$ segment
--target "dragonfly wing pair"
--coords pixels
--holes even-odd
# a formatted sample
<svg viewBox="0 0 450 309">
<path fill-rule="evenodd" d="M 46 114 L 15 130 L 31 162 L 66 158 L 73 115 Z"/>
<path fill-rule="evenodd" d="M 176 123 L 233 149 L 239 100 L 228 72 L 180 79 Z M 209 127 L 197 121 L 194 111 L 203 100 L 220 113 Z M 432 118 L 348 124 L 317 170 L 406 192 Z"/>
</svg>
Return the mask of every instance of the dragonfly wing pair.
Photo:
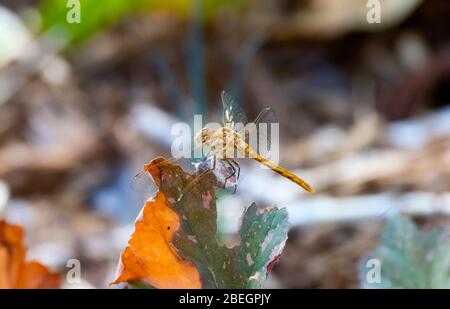
<svg viewBox="0 0 450 309">
<path fill-rule="evenodd" d="M 305 181 L 288 170 L 274 163 L 260 155 L 247 144 L 246 145 L 245 140 L 241 140 L 239 145 L 235 147 L 235 148 L 244 153 L 246 157 L 252 158 L 271 169 L 275 172 L 300 186 L 305 190 L 309 192 L 313 192 L 312 187 Z M 247 119 L 237 103 L 231 95 L 230 95 L 224 91 L 222 92 L 223 112 L 223 118 L 224 126 L 234 130 L 237 124 L 239 123 L 244 125 L 247 124 Z M 254 123 L 258 125 L 264 115 L 272 110 L 268 107 L 259 114 Z"/>
<path fill-rule="evenodd" d="M 247 118 L 233 97 L 224 91 L 223 91 L 221 95 L 223 106 L 223 124 L 226 129 L 226 132 L 232 132 L 237 134 L 239 140 L 233 147 L 247 156 L 270 168 L 275 172 L 300 186 L 308 192 L 313 192 L 313 190 L 309 184 L 288 170 L 270 161 L 253 150 L 246 142 L 244 137 L 245 135 L 239 132 L 247 122 Z M 235 185 L 239 177 L 239 171 L 236 175 L 236 166 L 238 170 L 240 170 L 239 166 L 233 158 L 223 158 L 218 160 L 213 156 L 204 160 L 215 160 L 217 161 L 213 163 L 213 167 L 200 172 L 198 176 L 194 179 L 192 184 L 190 184 L 185 188 L 180 196 L 180 198 L 201 178 L 209 172 L 214 172 L 221 182 L 220 177 L 225 177 L 225 187 L 227 182 L 231 180 L 231 184 Z M 258 116 L 255 121 L 257 125 L 259 122 L 267 112 L 270 112 L 270 108 L 265 108 Z M 166 161 L 177 161 L 179 158 L 171 158 Z M 208 162 L 212 161 L 208 161 L 203 164 L 203 168 Z M 229 179 L 231 174 L 234 179 Z M 216 141 L 207 141 L 210 142 L 218 142 Z"/>
</svg>

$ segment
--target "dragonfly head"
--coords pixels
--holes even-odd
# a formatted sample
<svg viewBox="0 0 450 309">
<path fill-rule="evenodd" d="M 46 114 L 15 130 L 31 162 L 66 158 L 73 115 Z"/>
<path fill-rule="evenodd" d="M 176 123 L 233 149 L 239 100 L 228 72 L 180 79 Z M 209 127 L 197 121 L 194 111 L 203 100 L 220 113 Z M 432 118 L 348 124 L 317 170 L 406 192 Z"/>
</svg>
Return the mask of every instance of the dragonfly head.
<svg viewBox="0 0 450 309">
<path fill-rule="evenodd" d="M 214 132 L 206 128 L 203 128 L 197 135 L 195 139 L 195 140 L 198 146 L 199 145 L 208 144 L 212 136 L 213 133 Z"/>
</svg>

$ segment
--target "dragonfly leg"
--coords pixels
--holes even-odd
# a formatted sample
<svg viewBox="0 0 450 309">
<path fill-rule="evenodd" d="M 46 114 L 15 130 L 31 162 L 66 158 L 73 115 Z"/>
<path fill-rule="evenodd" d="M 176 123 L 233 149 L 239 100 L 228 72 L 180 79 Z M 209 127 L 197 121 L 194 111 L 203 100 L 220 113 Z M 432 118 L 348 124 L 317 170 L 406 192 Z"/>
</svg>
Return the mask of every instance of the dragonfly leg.
<svg viewBox="0 0 450 309">
<path fill-rule="evenodd" d="M 226 188 L 227 181 L 231 178 L 236 175 L 236 171 L 235 167 L 231 164 L 229 160 L 231 159 L 227 159 L 223 160 L 224 163 L 225 161 L 232 170 L 232 173 L 225 178 L 224 183 L 224 188 Z"/>
<path fill-rule="evenodd" d="M 239 178 L 240 171 L 240 167 L 238 163 L 234 160 L 232 159 L 228 159 L 224 161 L 226 161 L 233 172 L 225 179 L 224 188 L 226 187 L 226 182 L 232 177 L 236 175 L 236 168 L 237 170 L 237 176 L 236 180 L 240 179 Z M 235 194 L 237 190 L 237 180 L 236 183 L 234 186 L 233 194 Z"/>
<path fill-rule="evenodd" d="M 227 186 L 227 181 L 232 177 L 235 175 L 236 175 L 236 170 L 233 165 L 229 162 L 227 161 L 229 160 L 224 160 L 224 162 L 227 162 L 229 167 L 230 167 L 233 172 L 225 178 L 225 180 L 223 184 L 223 185 L 224 190 Z"/>
<path fill-rule="evenodd" d="M 237 181 L 239 180 L 240 176 L 240 166 L 234 159 L 230 159 L 230 163 L 231 161 L 235 166 L 237 170 L 237 176 L 236 180 L 237 180 L 235 185 L 234 188 L 233 194 L 235 194 L 237 190 Z"/>
<path fill-rule="evenodd" d="M 231 162 L 230 163 L 234 164 L 235 168 L 236 166 L 237 172 L 237 179 L 241 178 L 240 177 L 240 167 L 238 163 L 233 159 L 227 159 Z"/>
</svg>

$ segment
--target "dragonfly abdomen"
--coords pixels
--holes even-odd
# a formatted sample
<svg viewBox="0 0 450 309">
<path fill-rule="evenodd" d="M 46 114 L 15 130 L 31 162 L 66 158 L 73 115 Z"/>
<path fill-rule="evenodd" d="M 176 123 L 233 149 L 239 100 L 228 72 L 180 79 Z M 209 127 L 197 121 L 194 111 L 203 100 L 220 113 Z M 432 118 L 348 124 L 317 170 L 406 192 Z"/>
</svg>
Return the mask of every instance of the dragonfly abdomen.
<svg viewBox="0 0 450 309">
<path fill-rule="evenodd" d="M 245 147 L 243 147 L 243 151 L 244 151 L 246 156 L 254 159 L 260 163 L 268 167 L 273 170 L 273 171 L 295 183 L 300 186 L 304 189 L 309 192 L 313 192 L 314 191 L 310 185 L 300 178 L 286 169 L 261 156 L 254 151 L 248 144 L 245 144 Z"/>
</svg>

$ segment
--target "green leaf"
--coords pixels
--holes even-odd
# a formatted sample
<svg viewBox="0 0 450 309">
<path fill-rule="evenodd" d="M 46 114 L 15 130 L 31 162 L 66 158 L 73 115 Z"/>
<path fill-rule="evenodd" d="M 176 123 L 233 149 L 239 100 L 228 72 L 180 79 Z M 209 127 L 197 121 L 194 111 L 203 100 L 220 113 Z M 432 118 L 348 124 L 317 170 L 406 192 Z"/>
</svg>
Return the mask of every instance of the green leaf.
<svg viewBox="0 0 450 309">
<path fill-rule="evenodd" d="M 418 230 L 412 221 L 406 218 L 400 217 L 396 217 L 389 220 L 385 229 L 382 235 L 381 242 L 377 249 L 362 261 L 359 267 L 362 286 L 365 288 L 450 288 L 449 274 L 450 260 L 450 250 L 448 236 L 444 229 L 440 228 L 430 231 L 422 231 Z M 380 282 L 374 282 L 376 275 L 372 276 L 376 270 L 371 268 L 374 264 L 370 262 L 379 261 L 381 273 Z"/>
<path fill-rule="evenodd" d="M 137 281 L 128 284 L 129 288 L 134 289 L 154 289 L 156 288 L 151 285 L 142 281 Z"/>
<path fill-rule="evenodd" d="M 42 32 L 50 31 L 53 36 L 56 36 L 70 44 L 79 43 L 87 39 L 96 33 L 103 30 L 119 21 L 128 15 L 137 12 L 159 10 L 170 10 L 182 15 L 188 15 L 192 4 L 192 0 L 108 0 L 104 1 L 96 0 L 79 0 L 81 15 L 81 23 L 68 23 L 66 18 L 68 13 L 72 7 L 67 7 L 68 1 L 64 0 L 44 0 L 40 8 L 40 12 L 42 17 Z M 203 0 L 203 7 L 206 18 L 212 15 L 225 6 L 242 6 L 249 0 Z"/>
<path fill-rule="evenodd" d="M 180 219 L 180 227 L 176 233 L 172 242 L 179 255 L 193 262 L 201 274 L 202 288 L 260 288 L 266 278 L 269 265 L 278 258 L 282 251 L 287 238 L 288 226 L 288 215 L 286 209 L 258 209 L 254 203 L 244 213 L 239 233 L 241 243 L 232 248 L 228 248 L 217 241 L 217 224 L 216 195 L 217 181 L 213 173 L 208 173 L 199 179 L 184 172 L 179 166 L 163 163 L 158 163 L 157 170 L 150 168 L 153 179 L 170 202 L 174 202 L 169 205 L 178 215 Z"/>
<path fill-rule="evenodd" d="M 113 24 L 118 21 L 123 17 L 142 8 L 149 0 L 109 0 L 105 1 L 91 0 L 80 0 L 80 23 L 69 23 L 67 20 L 67 15 L 70 11 L 72 7 L 67 7 L 68 2 L 59 0 L 45 0 L 40 8 L 42 19 L 42 32 L 49 32 L 54 36 L 71 44 L 80 42 L 86 39 L 95 33 Z"/>
</svg>

